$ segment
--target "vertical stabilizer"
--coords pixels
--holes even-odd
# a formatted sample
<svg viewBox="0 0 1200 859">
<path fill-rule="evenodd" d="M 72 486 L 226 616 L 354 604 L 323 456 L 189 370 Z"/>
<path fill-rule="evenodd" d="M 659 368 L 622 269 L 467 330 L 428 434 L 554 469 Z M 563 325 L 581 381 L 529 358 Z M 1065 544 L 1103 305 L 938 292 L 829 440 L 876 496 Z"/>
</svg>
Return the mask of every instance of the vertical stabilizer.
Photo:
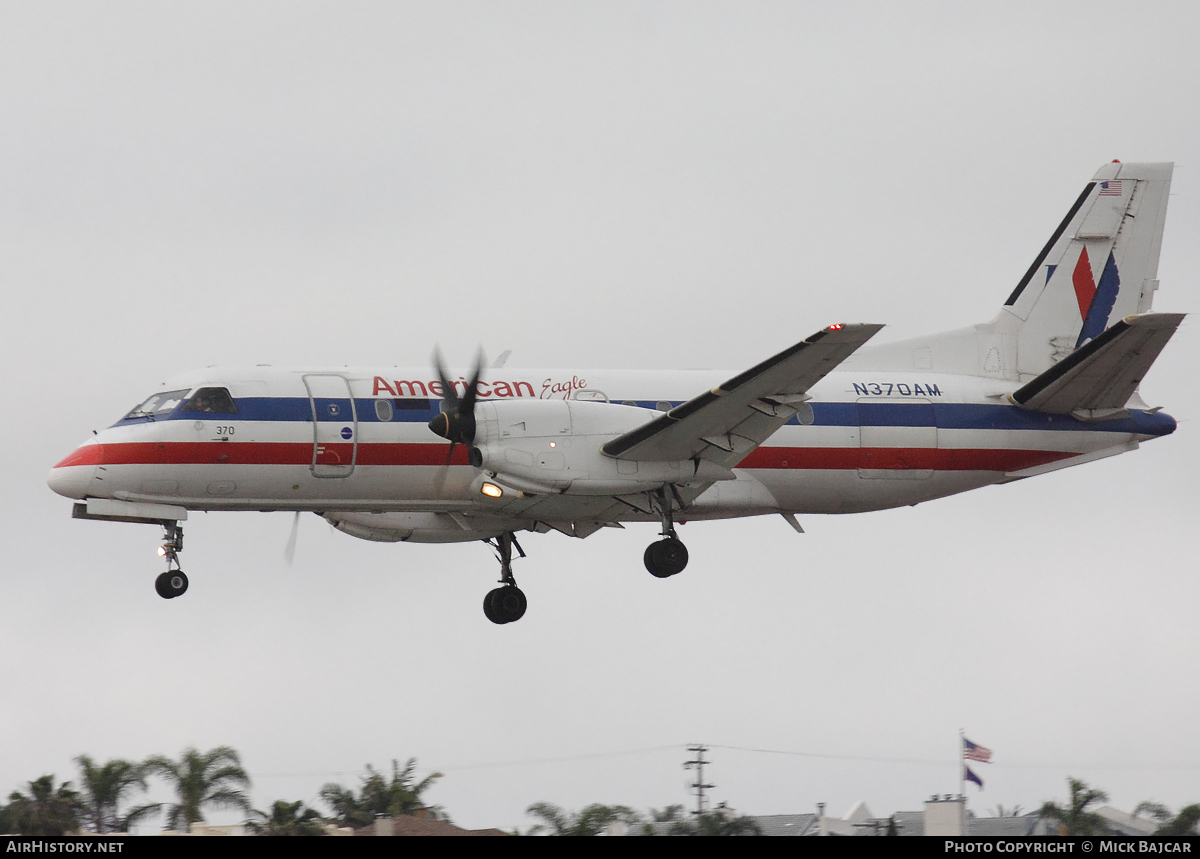
<svg viewBox="0 0 1200 859">
<path fill-rule="evenodd" d="M 1020 375 L 1040 374 L 1126 317 L 1149 311 L 1157 284 L 1157 269 L 1173 164 L 1169 163 L 1129 164 L 1114 162 L 1101 168 L 1080 195 L 1009 297 L 997 322 L 1015 334 L 1016 370 Z"/>
</svg>

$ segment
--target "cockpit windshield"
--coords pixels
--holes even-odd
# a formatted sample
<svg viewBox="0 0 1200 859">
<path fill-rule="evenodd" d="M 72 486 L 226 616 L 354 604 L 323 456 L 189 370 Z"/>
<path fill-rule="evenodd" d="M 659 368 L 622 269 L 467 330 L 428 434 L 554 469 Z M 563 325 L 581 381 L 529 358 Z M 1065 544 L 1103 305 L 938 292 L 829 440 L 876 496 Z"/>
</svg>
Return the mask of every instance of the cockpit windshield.
<svg viewBox="0 0 1200 859">
<path fill-rule="evenodd" d="M 153 418 L 171 413 L 182 401 L 189 391 L 185 389 L 154 394 L 126 415 L 124 419 L 141 418 Z"/>
<path fill-rule="evenodd" d="M 237 414 L 237 407 L 228 390 L 220 387 L 205 387 L 198 390 L 184 405 L 181 411 L 186 412 L 202 412 L 220 414 Z"/>
</svg>

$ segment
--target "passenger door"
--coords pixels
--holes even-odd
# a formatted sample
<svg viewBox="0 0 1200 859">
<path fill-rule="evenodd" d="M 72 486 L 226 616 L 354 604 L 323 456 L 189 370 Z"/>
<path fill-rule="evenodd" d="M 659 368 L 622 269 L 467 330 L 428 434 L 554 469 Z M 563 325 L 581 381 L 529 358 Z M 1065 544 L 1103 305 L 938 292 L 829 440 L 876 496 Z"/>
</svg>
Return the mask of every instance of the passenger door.
<svg viewBox="0 0 1200 859">
<path fill-rule="evenodd" d="M 344 478 L 353 474 L 357 452 L 357 420 L 356 411 L 348 380 L 337 374 L 311 374 L 302 377 L 308 393 L 313 423 L 313 455 L 311 469 L 314 478 Z"/>
</svg>

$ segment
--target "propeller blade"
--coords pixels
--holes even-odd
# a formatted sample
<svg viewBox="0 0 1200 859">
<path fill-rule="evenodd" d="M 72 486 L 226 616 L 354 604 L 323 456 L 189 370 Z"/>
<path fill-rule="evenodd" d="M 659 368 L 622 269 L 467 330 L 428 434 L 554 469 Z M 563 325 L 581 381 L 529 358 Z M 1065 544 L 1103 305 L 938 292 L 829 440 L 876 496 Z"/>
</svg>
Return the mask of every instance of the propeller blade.
<svg viewBox="0 0 1200 859">
<path fill-rule="evenodd" d="M 469 411 L 473 414 L 475 402 L 477 398 L 479 381 L 486 362 L 486 358 L 481 348 L 477 356 L 475 369 L 472 378 L 468 385 L 460 407 L 463 412 Z"/>
<path fill-rule="evenodd" d="M 284 550 L 284 558 L 288 566 L 292 566 L 294 559 L 297 542 L 300 517 L 300 511 L 296 511 L 294 516 L 290 535 Z"/>
<path fill-rule="evenodd" d="M 440 348 L 436 348 L 433 357 L 435 370 L 443 391 L 442 408 L 443 413 L 457 412 L 459 408 L 459 399 L 453 385 L 448 381 L 441 355 Z"/>
</svg>

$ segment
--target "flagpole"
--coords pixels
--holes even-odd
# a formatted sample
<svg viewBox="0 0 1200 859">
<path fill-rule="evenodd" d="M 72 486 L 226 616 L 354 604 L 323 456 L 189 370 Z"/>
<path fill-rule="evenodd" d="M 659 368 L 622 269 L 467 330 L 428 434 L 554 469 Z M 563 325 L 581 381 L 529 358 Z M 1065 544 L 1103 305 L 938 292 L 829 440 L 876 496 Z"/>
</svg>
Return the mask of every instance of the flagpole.
<svg viewBox="0 0 1200 859">
<path fill-rule="evenodd" d="M 965 797 L 965 729 L 960 728 L 960 734 L 958 746 L 959 753 L 958 770 L 960 785 L 959 795 Z"/>
</svg>

